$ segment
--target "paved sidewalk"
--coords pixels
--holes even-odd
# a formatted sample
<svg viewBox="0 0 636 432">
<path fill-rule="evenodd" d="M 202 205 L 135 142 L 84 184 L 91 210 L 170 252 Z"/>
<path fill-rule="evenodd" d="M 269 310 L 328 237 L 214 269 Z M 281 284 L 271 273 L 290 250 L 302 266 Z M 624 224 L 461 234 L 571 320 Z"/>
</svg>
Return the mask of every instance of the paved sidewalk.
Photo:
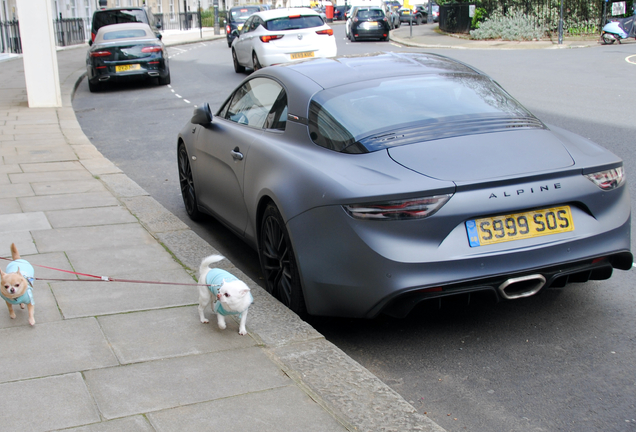
<svg viewBox="0 0 636 432">
<path fill-rule="evenodd" d="M 28 325 L 26 310 L 17 309 L 17 319 L 11 320 L 7 311 L 0 311 L 0 391 L 5 403 L 0 415 L 0 431 L 226 431 L 444 431 L 380 381 L 225 261 L 225 267 L 250 284 L 255 300 L 246 323 L 250 335 L 239 337 L 237 323 L 231 320 L 226 331 L 199 322 L 196 308 L 198 288 L 189 285 L 202 257 L 217 252 L 99 153 L 79 128 L 71 103 L 73 91 L 83 78 L 86 46 L 57 52 L 64 107 L 28 109 L 22 59 L 18 57 L 0 63 L 0 256 L 8 256 L 11 242 L 16 244 L 22 256 L 35 265 L 122 279 L 171 282 L 175 285 L 134 284 L 110 282 L 54 281 L 76 276 L 36 266 L 35 301 L 35 326 Z M 201 39 L 194 31 L 165 36 L 167 45 Z"/>
</svg>

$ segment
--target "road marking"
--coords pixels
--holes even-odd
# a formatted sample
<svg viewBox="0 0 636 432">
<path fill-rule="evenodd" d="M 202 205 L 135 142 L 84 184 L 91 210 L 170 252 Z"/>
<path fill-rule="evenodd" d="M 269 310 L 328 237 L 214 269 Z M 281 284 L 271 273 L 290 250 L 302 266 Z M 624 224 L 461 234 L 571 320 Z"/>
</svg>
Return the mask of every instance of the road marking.
<svg viewBox="0 0 636 432">
<path fill-rule="evenodd" d="M 632 55 L 625 58 L 625 59 L 628 63 L 635 64 L 636 64 L 636 55 Z"/>
</svg>

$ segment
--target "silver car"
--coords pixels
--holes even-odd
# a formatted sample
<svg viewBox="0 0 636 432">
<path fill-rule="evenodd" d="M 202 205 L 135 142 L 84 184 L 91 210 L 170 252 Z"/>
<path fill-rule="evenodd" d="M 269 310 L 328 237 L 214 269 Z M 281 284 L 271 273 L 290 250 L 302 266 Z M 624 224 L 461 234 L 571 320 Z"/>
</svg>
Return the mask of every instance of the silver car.
<svg viewBox="0 0 636 432">
<path fill-rule="evenodd" d="M 195 109 L 193 116 L 179 134 L 177 150 L 181 189 L 187 212 L 194 220 L 212 214 L 258 251 L 267 290 L 299 314 L 372 318 L 381 313 L 404 317 L 420 301 L 451 295 L 485 291 L 502 300 L 526 297 L 550 287 L 610 277 L 614 268 L 630 270 L 633 259 L 630 249 L 630 203 L 622 160 L 602 147 L 568 131 L 542 123 L 486 75 L 465 64 L 434 54 L 384 53 L 372 55 L 313 60 L 263 69 L 249 76 L 213 114 L 207 103 Z"/>
</svg>

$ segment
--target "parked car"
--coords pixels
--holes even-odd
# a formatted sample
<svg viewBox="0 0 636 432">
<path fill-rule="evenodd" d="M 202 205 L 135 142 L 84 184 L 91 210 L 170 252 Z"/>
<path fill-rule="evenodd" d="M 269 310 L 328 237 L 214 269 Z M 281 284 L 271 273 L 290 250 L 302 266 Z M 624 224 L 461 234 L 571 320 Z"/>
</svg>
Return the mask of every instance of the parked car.
<svg viewBox="0 0 636 432">
<path fill-rule="evenodd" d="M 439 5 L 435 4 L 433 4 L 432 7 L 432 14 L 433 22 L 437 23 L 438 21 L 439 23 Z"/>
<path fill-rule="evenodd" d="M 176 148 L 181 189 L 186 211 L 194 219 L 210 213 L 258 251 L 266 289 L 297 313 L 370 318 L 382 313 L 403 317 L 421 301 L 458 294 L 488 292 L 501 301 L 526 297 L 550 287 L 611 277 L 613 268 L 630 270 L 634 261 L 630 248 L 631 205 L 622 160 L 601 146 L 561 128 L 544 124 L 487 76 L 465 64 L 434 54 L 404 52 L 321 59 L 264 69 L 248 76 L 213 113 L 208 104 L 200 104 L 178 135 Z"/>
<path fill-rule="evenodd" d="M 353 42 L 364 39 L 377 39 L 387 41 L 389 40 L 389 32 L 391 29 L 391 25 L 384 11 L 381 7 L 368 7 L 364 6 L 357 8 L 352 17 L 349 32 L 349 39 Z"/>
<path fill-rule="evenodd" d="M 416 5 L 411 9 L 407 7 L 403 7 L 399 9 L 400 19 L 401 23 L 411 23 L 415 25 L 420 25 L 424 22 L 427 22 L 427 12 L 423 5 Z"/>
<path fill-rule="evenodd" d="M 391 30 L 397 28 L 399 28 L 401 24 L 400 20 L 400 16 L 397 10 L 392 8 L 389 6 L 385 8 L 385 14 L 389 22 Z"/>
<path fill-rule="evenodd" d="M 232 43 L 236 36 L 233 33 L 234 30 L 241 31 L 246 20 L 253 14 L 264 9 L 260 6 L 251 5 L 253 6 L 236 6 L 231 8 L 227 13 L 226 32 L 226 38 L 228 47 L 232 47 Z"/>
<path fill-rule="evenodd" d="M 247 68 L 257 70 L 262 67 L 316 57 L 334 57 L 337 53 L 337 48 L 332 29 L 325 23 L 318 13 L 308 8 L 295 8 L 291 9 L 280 9 L 258 12 L 249 17 L 240 33 L 235 30 L 235 39 L 232 45 L 232 54 L 235 71 L 240 74 Z"/>
<path fill-rule="evenodd" d="M 142 23 L 127 23 L 104 26 L 99 29 L 94 41 L 87 53 L 86 61 L 88 85 L 91 92 L 99 91 L 104 83 L 140 79 L 156 78 L 160 85 L 166 85 L 170 83 L 170 74 L 167 50 L 161 41 L 154 33 L 148 24 Z"/>
<path fill-rule="evenodd" d="M 334 7 L 334 14 L 333 19 L 336 20 L 346 20 L 346 11 L 351 8 L 349 7 L 351 6 L 338 6 Z"/>
<path fill-rule="evenodd" d="M 161 22 L 155 19 L 155 17 L 147 7 L 128 7 L 126 8 L 116 8 L 97 10 L 93 13 L 91 24 L 91 39 L 88 44 L 94 42 L 98 31 L 101 27 L 115 24 L 139 22 L 148 24 L 158 38 L 160 35 L 159 31 L 162 27 Z"/>
</svg>

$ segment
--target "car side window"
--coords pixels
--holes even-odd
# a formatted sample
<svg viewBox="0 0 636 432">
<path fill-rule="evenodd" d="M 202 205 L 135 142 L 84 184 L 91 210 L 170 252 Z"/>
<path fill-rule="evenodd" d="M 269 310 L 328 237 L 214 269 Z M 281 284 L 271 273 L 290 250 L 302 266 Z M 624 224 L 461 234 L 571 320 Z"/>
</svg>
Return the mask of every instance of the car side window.
<svg viewBox="0 0 636 432">
<path fill-rule="evenodd" d="M 261 19 L 259 17 L 255 17 L 250 26 L 250 31 L 253 31 L 257 29 L 262 23 Z"/>
<path fill-rule="evenodd" d="M 251 31 L 251 26 L 253 22 L 254 18 L 255 17 L 253 17 L 248 18 L 248 19 L 243 26 L 241 33 L 243 33 L 243 34 L 248 32 Z"/>
<path fill-rule="evenodd" d="M 268 78 L 262 78 L 258 77 L 247 82 L 236 91 L 227 105 L 219 112 L 220 116 L 228 120 L 254 128 L 263 128 L 281 130 L 285 129 L 287 113 L 287 99 L 286 94 L 282 86 L 275 81 Z"/>
</svg>

